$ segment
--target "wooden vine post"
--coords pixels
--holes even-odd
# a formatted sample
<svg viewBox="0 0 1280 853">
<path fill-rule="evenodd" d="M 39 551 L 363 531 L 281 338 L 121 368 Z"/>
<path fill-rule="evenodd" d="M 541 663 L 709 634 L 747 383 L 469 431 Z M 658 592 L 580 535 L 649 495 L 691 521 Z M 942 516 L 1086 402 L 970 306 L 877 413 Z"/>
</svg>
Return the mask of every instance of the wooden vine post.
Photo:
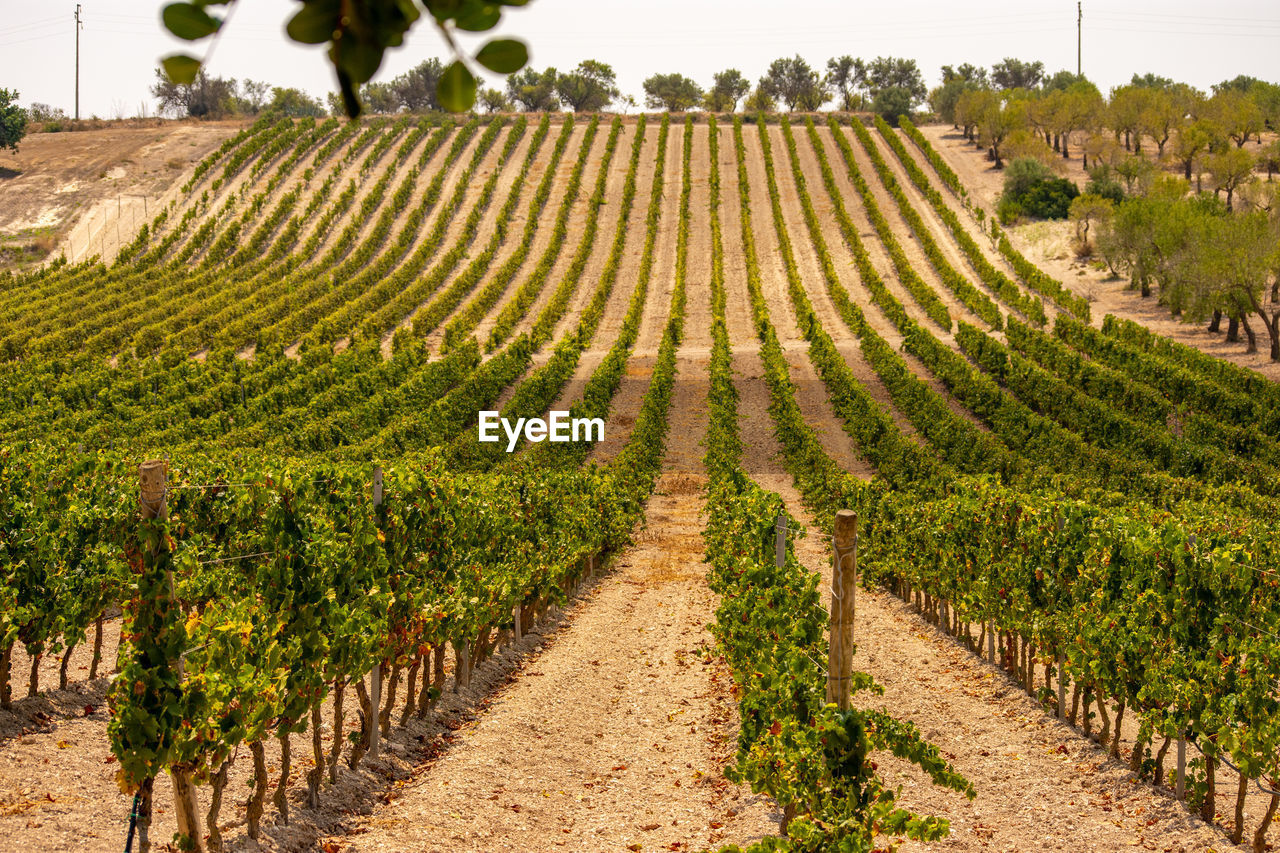
<svg viewBox="0 0 1280 853">
<path fill-rule="evenodd" d="M 382 670 L 382 662 L 380 657 L 372 669 L 370 676 L 370 705 L 371 711 L 368 718 L 369 757 L 374 758 L 378 756 L 380 730 L 379 715 L 381 692 Z M 381 506 L 383 498 L 383 471 L 380 465 L 373 468 L 372 486 L 373 506 L 376 508 Z"/>
<path fill-rule="evenodd" d="M 192 776 L 194 768 L 187 763 L 174 763 L 170 768 L 174 788 L 175 816 L 183 850 L 203 851 L 203 835 L 198 815 L 198 805 Z M 163 521 L 168 518 L 167 495 L 167 461 L 151 460 L 141 464 L 139 469 L 140 487 L 140 511 L 143 521 Z M 151 817 L 154 782 L 154 776 L 143 784 L 140 823 L 141 846 L 145 850 L 148 845 L 147 836 Z M 159 588 L 162 596 L 168 598 L 168 602 L 155 602 L 158 610 L 165 604 L 170 607 L 178 607 L 172 569 L 167 569 L 165 578 Z M 146 558 L 153 566 L 158 560 L 160 551 L 165 545 L 157 540 L 148 545 Z M 166 666 L 176 672 L 177 682 L 181 683 L 183 675 L 183 661 L 179 658 L 166 661 Z"/>
<path fill-rule="evenodd" d="M 1065 703 L 1066 688 L 1065 673 L 1065 659 L 1063 654 L 1060 650 L 1056 655 L 1057 695 L 1057 718 L 1061 721 L 1066 720 Z"/>
<path fill-rule="evenodd" d="M 842 711 L 850 708 L 853 653 L 853 634 L 855 611 L 855 595 L 857 579 L 857 514 L 849 510 L 840 510 L 836 515 L 834 533 L 834 556 L 831 595 L 830 634 L 827 692 L 827 703 L 835 702 Z"/>
<path fill-rule="evenodd" d="M 1177 743 L 1177 752 L 1176 756 L 1177 760 L 1175 783 L 1175 795 L 1177 800 L 1184 800 L 1186 796 L 1186 740 L 1183 738 L 1178 738 Z"/>
</svg>

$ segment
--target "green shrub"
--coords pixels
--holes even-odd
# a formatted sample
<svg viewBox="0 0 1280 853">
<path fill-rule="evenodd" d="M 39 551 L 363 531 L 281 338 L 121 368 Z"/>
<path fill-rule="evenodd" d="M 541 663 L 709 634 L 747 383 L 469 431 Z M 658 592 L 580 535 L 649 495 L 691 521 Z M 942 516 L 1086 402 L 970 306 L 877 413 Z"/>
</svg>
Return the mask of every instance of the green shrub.
<svg viewBox="0 0 1280 853">
<path fill-rule="evenodd" d="M 1067 217 L 1071 201 L 1079 195 L 1079 190 L 1073 181 L 1056 177 L 1048 166 L 1034 158 L 1020 158 L 1010 163 L 1006 170 L 1004 188 L 997 210 L 1001 222 L 1007 225 L 1015 222 L 1022 215 L 1043 219 L 1063 219 Z"/>
<path fill-rule="evenodd" d="M 1020 202 L 1026 215 L 1042 219 L 1065 219 L 1068 215 L 1071 201 L 1080 194 L 1074 182 L 1061 178 L 1056 178 L 1037 183 L 1021 198 Z"/>
</svg>

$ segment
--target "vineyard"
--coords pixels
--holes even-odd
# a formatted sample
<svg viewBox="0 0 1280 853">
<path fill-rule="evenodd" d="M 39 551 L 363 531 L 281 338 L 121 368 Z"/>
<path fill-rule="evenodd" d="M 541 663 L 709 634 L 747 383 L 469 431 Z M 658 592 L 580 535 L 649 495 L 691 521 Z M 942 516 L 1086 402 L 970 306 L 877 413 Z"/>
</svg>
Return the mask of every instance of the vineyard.
<svg viewBox="0 0 1280 853">
<path fill-rule="evenodd" d="M 0 826 L 31 849 L 257 849 L 623 850 L 1150 849 L 1268 848 L 1280 795 L 1280 384 L 1110 314 L 1035 264 L 917 128 L 847 117 L 524 115 L 295 120 L 267 113 L 209 154 L 117 256 L 0 275 Z M 856 512 L 858 591 L 850 704 L 827 702 L 833 530 L 839 510 Z M 479 411 L 514 421 L 560 412 L 605 422 L 602 442 L 478 441 Z"/>
</svg>

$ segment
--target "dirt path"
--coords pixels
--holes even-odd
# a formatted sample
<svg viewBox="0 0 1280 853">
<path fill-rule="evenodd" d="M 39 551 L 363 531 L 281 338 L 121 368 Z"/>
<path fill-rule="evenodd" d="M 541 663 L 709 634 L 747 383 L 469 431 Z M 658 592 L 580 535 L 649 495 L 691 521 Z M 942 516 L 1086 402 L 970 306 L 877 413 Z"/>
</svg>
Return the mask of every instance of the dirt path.
<svg viewBox="0 0 1280 853">
<path fill-rule="evenodd" d="M 799 330 L 790 298 L 785 265 L 772 215 L 762 151 L 755 130 L 744 134 L 752 221 L 762 281 L 761 288 L 770 306 L 778 339 L 785 352 L 799 407 L 807 422 L 814 428 L 823 447 L 842 469 L 867 479 L 873 474 L 873 468 L 863 459 L 832 408 L 826 389 L 808 359 L 808 347 Z M 815 255 L 806 230 L 796 231 L 788 222 L 787 231 L 802 281 L 818 284 L 821 278 Z M 740 326 L 740 315 L 726 317 L 731 344 L 736 349 L 755 342 L 753 326 Z M 728 302 L 739 300 L 750 304 L 745 274 L 741 277 L 727 276 Z M 738 211 L 735 217 L 735 231 L 725 234 L 725 255 L 743 253 Z M 751 352 L 739 367 L 757 381 L 762 382 L 763 368 L 757 352 Z M 733 186 L 723 188 L 723 208 L 740 207 L 735 171 Z M 771 139 L 777 170 L 777 152 L 786 153 L 781 141 Z M 784 181 L 778 179 L 786 219 L 787 196 L 781 189 Z M 790 202 L 798 205 L 793 195 Z"/>
<path fill-rule="evenodd" d="M 617 275 L 590 344 L 580 355 L 573 374 L 549 410 L 567 410 L 572 403 L 580 399 L 585 385 L 608 353 L 629 308 L 638 272 L 644 241 L 644 230 L 651 188 L 656 176 L 657 126 L 650 124 L 646 129 L 636 173 L 635 191 Z M 609 188 L 591 254 L 564 316 L 556 326 L 554 341 L 576 329 L 582 313 L 594 297 L 613 247 L 618 221 L 621 216 L 621 196 L 635 134 L 633 125 L 630 134 L 621 134 L 611 167 Z M 546 345 L 534 357 L 534 365 L 538 366 L 550 358 L 553 347 Z M 559 282 L 549 282 L 548 290 L 553 289 Z M 606 220 L 605 211 L 612 213 Z"/>
<path fill-rule="evenodd" d="M 505 164 L 499 164 L 496 157 L 485 162 L 472 176 L 468 195 L 475 194 L 449 225 L 441 249 L 469 239 L 471 244 L 466 256 L 440 284 L 433 294 L 413 309 L 397 323 L 396 329 L 405 327 L 437 297 L 447 291 L 461 274 L 469 268 L 472 258 L 482 253 L 497 231 L 498 218 L 523 167 L 537 127 L 531 123 Z M 438 352 L 446 325 L 485 287 L 491 273 L 508 260 L 520 243 L 529 202 L 533 197 L 549 165 L 560 127 L 553 124 L 530 164 L 511 216 L 509 229 L 490 262 L 486 271 L 462 300 L 438 322 L 434 330 L 426 336 L 428 352 Z M 498 167 L 501 171 L 490 200 L 473 234 L 465 234 L 466 223 L 479 200 L 478 193 Z"/>
<path fill-rule="evenodd" d="M 733 750 L 736 714 L 726 670 L 710 656 L 713 641 L 704 626 L 714 618 L 714 595 L 705 587 L 701 534 L 701 441 L 707 421 L 705 373 L 694 373 L 676 385 L 668 450 L 657 492 L 647 504 L 647 528 L 574 608 L 562 628 L 543 642 L 542 652 L 497 693 L 475 725 L 462 731 L 436 762 L 424 764 L 398 792 L 398 799 L 357 824 L 344 851 L 413 850 L 433 851 L 699 849 L 728 842 L 748 843 L 778 830 L 770 801 L 725 782 L 720 772 Z"/>
<path fill-rule="evenodd" d="M 613 398 L 606 423 L 604 440 L 593 447 L 587 462 L 606 463 L 619 453 L 629 438 L 649 387 L 657 353 L 670 315 L 671 299 L 675 281 L 676 254 L 682 184 L 683 128 L 677 123 L 669 126 L 664 174 L 655 178 L 662 180 L 663 191 L 651 273 L 636 339 L 619 386 Z M 696 365 L 684 365 L 683 375 L 705 375 L 707 370 L 705 362 L 699 371 Z M 708 302 L 707 290 L 703 289 L 693 298 L 700 303 Z M 643 249 L 643 231 L 637 227 L 633 237 Z M 596 335 L 597 347 L 602 347 L 609 338 Z M 619 284 L 627 280 L 628 273 L 625 266 Z M 699 218 L 691 203 L 691 219 Z M 629 274 L 634 278 L 639 274 L 637 257 L 637 269 Z"/>
<path fill-rule="evenodd" d="M 540 213 L 538 225 L 525 260 L 501 296 L 478 323 L 473 334 L 483 345 L 500 313 L 532 271 L 549 246 L 553 237 L 554 223 L 568 188 L 568 179 L 576 163 L 586 131 L 586 124 L 579 123 L 572 130 L 569 142 L 557 166 L 550 194 Z M 564 246 L 558 261 L 566 254 L 571 254 L 574 246 Z M 555 141 L 548 139 L 548 144 L 554 149 Z M 538 191 L 535 183 L 532 193 Z M 584 168 L 584 181 L 588 172 Z"/>
<path fill-rule="evenodd" d="M 629 165 L 631 148 L 635 135 L 635 125 L 624 125 L 618 136 L 616 149 L 610 164 L 604 192 L 604 202 L 593 214 L 599 217 L 596 235 L 587 261 L 570 297 L 564 315 L 556 324 L 550 340 L 546 342 L 533 354 L 530 368 L 521 378 L 507 387 L 495 402 L 494 409 L 501 409 L 513 396 L 520 381 L 551 358 L 556 344 L 564 335 L 573 331 L 598 282 L 611 249 L 621 211 L 621 195 Z M 507 340 L 531 331 L 569 269 L 575 254 L 581 246 L 585 224 L 599 172 L 597 167 L 584 170 L 582 191 L 570 219 L 568 241 L 542 291 Z M 566 387 L 576 389 L 571 397 L 563 390 L 560 399 L 576 399 L 587 376 L 603 358 L 604 352 L 597 347 L 583 352 L 574 375 Z M 644 163 L 643 155 L 637 171 L 637 200 L 640 196 Z M 597 133 L 596 144 L 601 152 L 607 140 L 607 133 L 602 129 Z M 593 162 L 598 163 L 598 155 L 593 149 Z M 637 215 L 633 206 L 632 217 Z"/>
</svg>

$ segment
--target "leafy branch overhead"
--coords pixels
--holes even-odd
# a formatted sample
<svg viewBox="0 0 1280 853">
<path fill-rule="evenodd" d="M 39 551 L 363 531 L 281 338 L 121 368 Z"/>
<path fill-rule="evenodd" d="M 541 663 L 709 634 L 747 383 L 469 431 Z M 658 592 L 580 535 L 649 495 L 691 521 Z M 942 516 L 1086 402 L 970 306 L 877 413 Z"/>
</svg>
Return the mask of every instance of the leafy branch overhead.
<svg viewBox="0 0 1280 853">
<path fill-rule="evenodd" d="M 495 73 L 512 75 L 528 63 L 528 48 L 521 40 L 506 38 L 490 39 L 472 57 L 465 53 L 454 38 L 455 31 L 486 32 L 499 24 L 503 6 L 524 6 L 529 0 L 363 0 L 354 3 L 341 0 L 299 0 L 301 7 L 287 23 L 286 32 L 293 41 L 303 44 L 329 44 L 328 55 L 336 73 L 346 114 L 354 119 L 363 110 L 357 91 L 377 73 L 387 48 L 402 46 L 406 34 L 426 10 L 454 54 L 454 61 L 445 68 L 437 83 L 437 98 L 443 108 L 454 113 L 469 110 L 475 104 L 478 84 L 473 64 Z M 175 36 L 194 43 L 218 35 L 231 11 L 216 13 L 213 7 L 230 7 L 236 0 L 194 0 L 167 4 L 162 11 L 163 25 Z M 188 84 L 195 80 L 205 60 L 178 52 L 162 59 L 163 72 L 175 83 Z"/>
</svg>

